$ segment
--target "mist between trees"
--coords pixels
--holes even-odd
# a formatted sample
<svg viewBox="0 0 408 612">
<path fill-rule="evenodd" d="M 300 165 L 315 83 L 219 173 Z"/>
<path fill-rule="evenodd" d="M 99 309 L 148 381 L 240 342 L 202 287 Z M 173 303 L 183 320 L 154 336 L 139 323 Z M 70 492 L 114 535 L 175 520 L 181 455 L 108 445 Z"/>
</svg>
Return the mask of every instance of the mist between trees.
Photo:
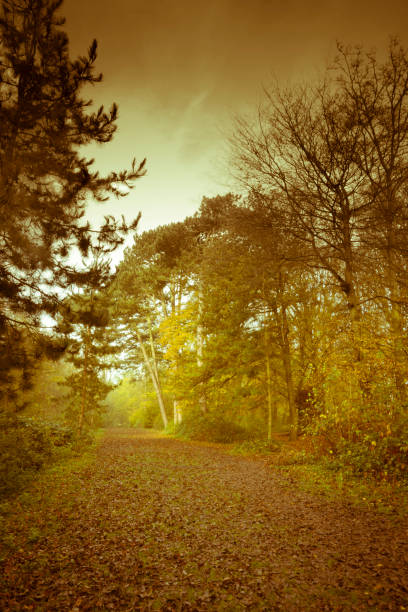
<svg viewBox="0 0 408 612">
<path fill-rule="evenodd" d="M 109 271 L 108 256 L 138 224 L 107 218 L 104 226 L 96 230 L 83 220 L 88 199 L 104 200 L 108 195 L 123 196 L 144 173 L 144 163 L 132 163 L 130 170 L 102 177 L 91 169 L 93 162 L 79 156 L 81 144 L 111 141 L 118 110 L 89 112 L 89 103 L 78 95 L 84 85 L 102 80 L 94 71 L 97 43 L 92 43 L 87 56 L 70 61 L 67 38 L 56 15 L 60 1 L 3 2 L 0 125 L 1 140 L 0 329 L 2 349 L 1 390 L 2 451 L 8 458 L 2 473 L 2 486 L 7 489 L 11 473 L 38 466 L 60 446 L 77 445 L 87 432 L 102 424 L 154 426 L 172 429 L 194 438 L 225 442 L 272 438 L 276 431 L 313 437 L 315 449 L 360 472 L 383 477 L 405 475 L 408 448 L 407 389 L 408 376 L 407 317 L 408 55 L 397 40 L 391 40 L 384 62 L 361 49 L 339 46 L 337 58 L 320 83 L 282 89 L 277 85 L 265 91 L 263 104 L 250 117 L 238 119 L 231 140 L 231 170 L 246 194 L 203 198 L 199 212 L 182 222 L 166 225 L 136 236 L 114 276 Z M 41 327 L 41 313 L 55 317 L 56 327 L 46 334 Z M 69 257 L 75 247 L 83 255 L 83 267 L 74 268 Z M 123 372 L 123 379 L 113 384 L 108 372 Z"/>
</svg>

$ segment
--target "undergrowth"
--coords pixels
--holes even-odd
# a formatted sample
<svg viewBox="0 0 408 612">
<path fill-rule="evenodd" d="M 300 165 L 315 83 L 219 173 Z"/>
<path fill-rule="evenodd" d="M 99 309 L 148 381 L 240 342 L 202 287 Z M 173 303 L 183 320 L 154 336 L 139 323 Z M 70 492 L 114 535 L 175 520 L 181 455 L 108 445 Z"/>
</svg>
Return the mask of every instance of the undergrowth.
<svg viewBox="0 0 408 612">
<path fill-rule="evenodd" d="M 0 499 L 19 491 L 37 475 L 39 471 L 67 456 L 79 455 L 93 442 L 93 434 L 86 432 L 82 436 L 77 436 L 73 428 L 44 420 L 20 417 L 14 414 L 2 412 L 0 416 Z"/>
<path fill-rule="evenodd" d="M 281 471 L 289 476 L 289 486 L 293 487 L 293 478 L 299 488 L 314 494 L 321 494 L 337 502 L 341 500 L 347 503 L 375 510 L 391 517 L 405 517 L 408 513 L 408 482 L 406 478 L 397 478 L 392 474 L 387 473 L 383 466 L 375 471 L 376 461 L 375 456 L 371 458 L 370 464 L 364 457 L 360 464 L 354 456 L 348 464 L 341 455 L 335 456 L 331 453 L 323 455 L 293 448 L 289 444 L 276 440 L 250 440 L 236 445 L 229 452 L 250 457 L 262 456 L 263 461 L 272 467 Z M 364 466 L 364 472 L 361 467 L 357 470 L 355 466 Z M 369 464 L 370 470 L 366 469 Z"/>
<path fill-rule="evenodd" d="M 257 439 L 250 439 L 237 444 L 233 448 L 231 452 L 234 454 L 246 455 L 249 454 L 266 454 L 279 452 L 282 448 L 282 443 L 279 441 L 272 439 L 273 440 Z"/>
<path fill-rule="evenodd" d="M 322 494 L 336 502 L 340 501 L 376 511 L 396 518 L 408 516 L 408 483 L 404 481 L 381 481 L 371 478 L 362 478 L 346 470 L 340 470 L 334 471 L 326 461 L 316 461 L 308 464 L 286 465 L 277 466 L 279 469 L 295 478 L 298 488 L 316 494 Z"/>
<path fill-rule="evenodd" d="M 214 413 L 205 415 L 198 411 L 194 411 L 185 416 L 182 422 L 174 427 L 174 435 L 192 440 L 220 443 L 227 443 L 240 442 L 246 440 L 250 437 L 250 433 L 242 427 Z"/>
</svg>

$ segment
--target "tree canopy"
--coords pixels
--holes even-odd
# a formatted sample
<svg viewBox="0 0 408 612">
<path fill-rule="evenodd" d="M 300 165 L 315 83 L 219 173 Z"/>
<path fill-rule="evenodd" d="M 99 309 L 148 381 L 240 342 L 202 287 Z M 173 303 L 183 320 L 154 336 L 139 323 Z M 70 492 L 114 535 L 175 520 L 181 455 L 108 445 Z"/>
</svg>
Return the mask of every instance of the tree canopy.
<svg viewBox="0 0 408 612">
<path fill-rule="evenodd" d="M 130 170 L 102 176 L 92 168 L 93 161 L 82 156 L 81 147 L 92 142 L 108 143 L 116 130 L 117 107 L 114 103 L 108 112 L 102 107 L 92 111 L 92 101 L 81 96 L 84 87 L 100 83 L 102 76 L 94 71 L 98 44 L 93 40 L 87 54 L 75 60 L 70 59 L 67 34 L 62 30 L 64 19 L 58 16 L 61 0 L 8 0 L 3 2 L 0 23 L 1 38 L 0 57 L 0 220 L 2 229 L 0 238 L 1 312 L 2 321 L 12 319 L 14 313 L 21 313 L 30 320 L 40 311 L 56 312 L 56 287 L 66 288 L 81 281 L 81 274 L 69 258 L 74 246 L 85 257 L 92 248 L 96 254 L 109 252 L 119 244 L 128 228 L 123 221 L 118 222 L 108 215 L 103 226 L 94 231 L 84 219 L 86 205 L 90 198 L 102 201 L 110 195 L 123 196 L 133 181 L 143 174 L 144 162 L 137 166 L 134 161 Z"/>
<path fill-rule="evenodd" d="M 94 110 L 92 101 L 84 96 L 84 90 L 102 81 L 102 75 L 95 71 L 98 44 L 93 40 L 86 54 L 76 59 L 70 59 L 67 33 L 63 31 L 64 19 L 58 14 L 63 0 L 3 0 L 0 19 L 0 340 L 6 360 L 15 368 L 26 368 L 31 353 L 25 349 L 23 334 L 36 332 L 36 344 L 44 344 L 45 337 L 38 343 L 38 330 L 43 312 L 53 315 L 58 311 L 61 298 L 75 286 L 98 286 L 106 282 L 109 266 L 105 256 L 122 243 L 127 232 L 136 228 L 137 219 L 127 225 L 124 219 L 116 220 L 108 214 L 102 227 L 92 228 L 85 215 L 87 203 L 92 199 L 102 202 L 110 196 L 122 197 L 127 194 L 136 179 L 144 175 L 144 163 L 132 162 L 130 169 L 101 176 L 93 167 L 94 160 L 83 157 L 82 146 L 92 143 L 108 143 L 115 133 L 118 110 L 114 103 L 108 112 L 102 106 Z M 92 261 L 89 267 L 84 258 Z"/>
</svg>

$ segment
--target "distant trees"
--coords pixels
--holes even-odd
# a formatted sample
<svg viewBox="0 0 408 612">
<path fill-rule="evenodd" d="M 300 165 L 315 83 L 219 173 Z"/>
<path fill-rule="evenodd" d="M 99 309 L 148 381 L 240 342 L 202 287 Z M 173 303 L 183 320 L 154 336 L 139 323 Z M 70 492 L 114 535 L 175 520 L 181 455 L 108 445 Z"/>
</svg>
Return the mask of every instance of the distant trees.
<svg viewBox="0 0 408 612">
<path fill-rule="evenodd" d="M 134 369 L 141 357 L 148 376 L 151 380 L 157 397 L 164 426 L 169 422 L 165 403 L 162 377 L 163 371 L 163 348 L 159 341 L 159 328 L 162 321 L 179 314 L 185 294 L 192 282 L 188 272 L 191 268 L 192 262 L 189 258 L 194 251 L 194 234 L 188 222 L 171 224 L 148 231 L 135 238 L 133 247 L 127 250 L 123 261 L 119 267 L 115 281 L 111 289 L 117 304 L 117 323 L 120 327 L 122 337 L 126 337 L 126 351 L 129 357 L 129 368 Z M 173 410 L 177 412 L 177 398 L 173 396 Z"/>
<path fill-rule="evenodd" d="M 67 346 L 65 360 L 73 366 L 73 372 L 65 379 L 65 384 L 70 390 L 68 397 L 69 403 L 66 418 L 76 429 L 80 436 L 85 426 L 88 429 L 99 422 L 103 410 L 102 401 L 111 389 L 106 373 L 115 366 L 115 357 L 120 348 L 116 343 L 116 336 L 109 327 L 111 305 L 107 296 L 90 290 L 86 293 L 73 295 L 66 299 L 60 310 L 58 331 L 64 334 L 67 340 Z"/>
<path fill-rule="evenodd" d="M 276 255 L 277 241 L 272 249 L 264 234 L 272 222 L 261 212 L 239 204 L 236 197 L 228 195 L 203 199 L 199 213 L 183 222 L 151 230 L 138 237 L 119 268 L 114 290 L 123 333 L 127 338 L 127 351 L 130 367 L 136 368 L 140 361 L 135 350 L 140 351 L 157 393 L 159 403 L 164 405 L 163 388 L 173 400 L 173 414 L 175 423 L 195 409 L 212 419 L 213 413 L 250 422 L 252 413 L 259 413 L 253 420 L 260 422 L 265 415 L 266 401 L 262 386 L 266 382 L 269 392 L 269 430 L 277 418 L 277 400 L 272 397 L 272 380 L 279 378 L 283 396 L 290 405 L 290 419 L 293 431 L 296 426 L 295 396 L 289 340 L 287 307 L 282 291 L 273 289 L 268 274 L 276 274 L 276 283 L 282 284 L 284 242 Z M 284 363 L 285 376 L 274 373 Z M 273 349 L 265 339 L 268 334 L 273 336 Z M 274 315 L 278 318 L 276 331 L 271 328 Z M 275 219 L 273 227 L 278 228 L 280 223 Z M 269 315 L 265 324 L 265 313 L 268 309 Z"/>
</svg>

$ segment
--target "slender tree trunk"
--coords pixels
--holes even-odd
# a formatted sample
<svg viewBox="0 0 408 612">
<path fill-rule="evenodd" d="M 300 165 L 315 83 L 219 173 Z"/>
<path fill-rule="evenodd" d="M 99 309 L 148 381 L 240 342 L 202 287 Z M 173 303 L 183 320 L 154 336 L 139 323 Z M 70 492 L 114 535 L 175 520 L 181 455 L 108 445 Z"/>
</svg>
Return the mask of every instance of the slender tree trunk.
<svg viewBox="0 0 408 612">
<path fill-rule="evenodd" d="M 174 399 L 173 402 L 173 414 L 174 424 L 177 425 L 181 423 L 182 423 L 182 410 L 178 400 Z"/>
<path fill-rule="evenodd" d="M 158 382 L 159 380 L 159 375 L 157 365 L 157 361 L 156 354 L 154 346 L 152 331 L 151 321 L 149 317 L 148 321 L 149 331 L 149 339 L 151 354 L 152 359 L 151 360 L 152 367 L 156 378 Z"/>
<path fill-rule="evenodd" d="M 266 364 L 267 386 L 267 395 L 268 417 L 268 440 L 272 439 L 273 414 L 272 399 L 271 378 L 270 357 L 268 353 L 266 355 Z"/>
<path fill-rule="evenodd" d="M 82 382 L 81 399 L 81 403 L 79 419 L 78 426 L 78 435 L 81 435 L 82 432 L 85 414 L 85 410 L 87 401 L 87 396 L 88 368 L 89 352 L 90 330 L 90 325 L 87 325 L 85 333 L 84 352 L 84 364 Z"/>
<path fill-rule="evenodd" d="M 182 405 L 180 403 L 176 396 L 173 400 L 173 416 L 174 424 L 177 425 L 181 423 L 183 419 Z M 179 359 L 177 355 L 176 357 L 175 367 L 176 373 L 176 380 L 178 379 L 179 365 Z"/>
<path fill-rule="evenodd" d="M 272 393 L 271 368 L 269 346 L 269 340 L 268 325 L 269 321 L 267 321 L 265 315 L 265 322 L 264 320 L 265 330 L 264 336 L 265 346 L 265 356 L 266 374 L 267 396 L 267 430 L 268 440 L 272 439 L 273 414 Z"/>
<path fill-rule="evenodd" d="M 389 309 L 389 323 L 392 335 L 393 348 L 395 368 L 394 375 L 397 392 L 401 401 L 405 401 L 407 396 L 404 377 L 402 373 L 402 365 L 405 360 L 404 350 L 402 338 L 403 336 L 403 318 L 400 305 L 398 302 L 399 296 L 398 284 L 395 271 L 396 265 L 393 249 L 395 241 L 393 229 L 389 228 L 387 232 L 387 253 L 386 282 L 389 292 L 391 301 Z"/>
<path fill-rule="evenodd" d="M 203 295 L 201 281 L 198 294 L 198 314 L 197 337 L 197 365 L 200 370 L 203 365 L 204 334 L 204 331 L 202 323 L 203 309 Z M 199 405 L 202 413 L 205 414 L 207 413 L 207 406 L 203 383 L 200 383 L 200 390 Z"/>
<path fill-rule="evenodd" d="M 298 415 L 296 406 L 291 358 L 291 352 L 289 340 L 289 328 L 287 318 L 286 306 L 282 304 L 281 309 L 282 339 L 282 359 L 284 368 L 287 391 L 289 411 L 290 437 L 291 440 L 296 440 L 298 428 Z"/>
<path fill-rule="evenodd" d="M 274 371 L 273 380 L 273 388 L 275 389 L 275 393 L 273 397 L 272 408 L 272 422 L 273 424 L 277 424 L 278 418 L 278 403 L 276 398 L 277 388 L 277 376 L 276 371 Z"/>
<path fill-rule="evenodd" d="M 280 312 L 281 346 L 282 361 L 284 369 L 287 393 L 289 413 L 290 437 L 291 440 L 296 440 L 298 429 L 298 415 L 295 400 L 294 384 L 293 379 L 291 349 L 289 339 L 289 326 L 287 316 L 287 307 L 284 302 L 283 291 L 284 282 L 281 271 L 279 274 Z"/>
<path fill-rule="evenodd" d="M 354 269 L 354 256 L 351 239 L 350 215 L 347 215 L 343 232 L 345 245 L 344 262 L 345 266 L 343 290 L 346 296 L 348 309 L 350 314 L 351 334 L 351 341 L 355 362 L 361 362 L 363 359 L 360 336 L 361 332 L 361 319 L 362 315 L 359 300 L 359 293 L 356 281 Z M 363 389 L 363 393 L 367 393 L 367 389 Z"/>
<path fill-rule="evenodd" d="M 146 349 L 140 334 L 137 330 L 136 332 L 143 356 L 144 360 L 152 381 L 155 390 L 164 427 L 167 427 L 168 423 L 168 420 L 165 408 L 164 400 L 158 374 L 157 365 L 155 362 L 155 353 L 152 354 L 152 359 L 149 359 Z"/>
</svg>

